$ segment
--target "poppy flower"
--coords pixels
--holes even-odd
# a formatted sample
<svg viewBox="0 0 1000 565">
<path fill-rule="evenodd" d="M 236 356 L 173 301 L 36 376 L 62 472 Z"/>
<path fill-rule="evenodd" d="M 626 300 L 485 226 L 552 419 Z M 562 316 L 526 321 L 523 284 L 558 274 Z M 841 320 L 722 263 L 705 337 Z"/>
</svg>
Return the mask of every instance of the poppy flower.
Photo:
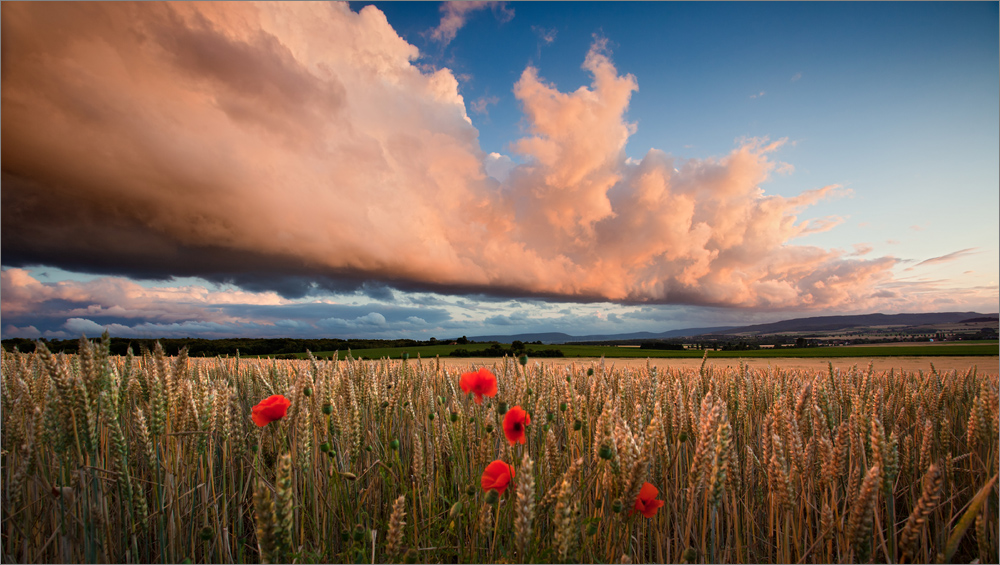
<svg viewBox="0 0 1000 565">
<path fill-rule="evenodd" d="M 526 438 L 525 427 L 530 424 L 530 415 L 519 406 L 514 406 L 504 415 L 503 425 L 504 433 L 508 442 L 512 445 L 517 443 L 526 444 Z"/>
<path fill-rule="evenodd" d="M 495 490 L 502 495 L 508 487 L 515 474 L 514 467 L 500 460 L 495 460 L 487 466 L 483 473 L 481 480 L 481 484 L 484 491 Z"/>
<path fill-rule="evenodd" d="M 476 395 L 475 402 L 481 405 L 483 396 L 494 397 L 497 393 L 497 383 L 496 378 L 487 368 L 481 368 L 477 371 L 464 373 L 460 379 L 460 387 L 464 393 L 472 393 Z"/>
<path fill-rule="evenodd" d="M 272 395 L 262 401 L 252 408 L 252 419 L 257 426 L 262 427 L 273 421 L 279 420 L 285 416 L 291 403 L 287 398 L 282 395 Z"/>
<path fill-rule="evenodd" d="M 639 512 L 644 516 L 648 518 L 652 518 L 660 507 L 664 505 L 664 501 L 660 500 L 656 500 L 658 493 L 658 489 L 648 482 L 645 482 L 641 490 L 631 513 Z"/>
</svg>

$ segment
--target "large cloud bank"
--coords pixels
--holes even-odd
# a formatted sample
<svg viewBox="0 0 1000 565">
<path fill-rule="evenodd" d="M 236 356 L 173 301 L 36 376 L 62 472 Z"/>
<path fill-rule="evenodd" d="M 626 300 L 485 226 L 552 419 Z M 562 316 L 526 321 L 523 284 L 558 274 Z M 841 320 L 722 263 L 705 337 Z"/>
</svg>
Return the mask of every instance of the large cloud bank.
<svg viewBox="0 0 1000 565">
<path fill-rule="evenodd" d="M 799 220 L 803 209 L 841 191 L 832 185 L 789 198 L 766 195 L 759 186 L 777 169 L 769 154 L 778 144 L 752 139 L 719 158 L 681 161 L 653 149 L 639 161 L 627 159 L 623 148 L 637 126 L 624 118 L 637 78 L 620 74 L 599 40 L 584 57 L 591 85 L 563 93 L 528 66 L 512 88 L 526 115 L 527 134 L 511 146 L 524 164 L 511 168 L 502 183 L 486 175 L 486 161 L 453 74 L 445 68 L 427 72 L 415 64 L 419 50 L 401 39 L 372 5 L 354 14 L 345 3 L 213 4 L 3 3 L 2 252 L 5 266 L 53 265 L 72 270 L 142 277 L 196 276 L 296 298 L 317 287 L 352 289 L 372 280 L 395 288 L 584 300 L 806 309 L 858 309 L 882 299 L 894 258 L 865 260 L 834 250 L 790 244 L 794 237 L 835 226 L 837 219 Z"/>
</svg>

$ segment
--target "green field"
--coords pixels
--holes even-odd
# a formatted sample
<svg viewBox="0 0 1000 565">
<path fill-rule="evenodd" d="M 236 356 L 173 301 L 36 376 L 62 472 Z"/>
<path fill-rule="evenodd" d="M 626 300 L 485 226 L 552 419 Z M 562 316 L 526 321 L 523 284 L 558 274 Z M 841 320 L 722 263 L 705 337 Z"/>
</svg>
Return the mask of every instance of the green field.
<svg viewBox="0 0 1000 565">
<path fill-rule="evenodd" d="M 991 342 L 944 344 L 923 344 L 896 346 L 870 346 L 791 348 L 738 351 L 708 351 L 708 358 L 852 358 L 911 356 L 998 356 L 998 341 Z M 557 349 L 563 351 L 565 357 L 647 358 L 701 358 L 705 352 L 697 350 L 675 351 L 592 345 L 533 345 L 528 349 Z M 487 350 L 492 344 L 442 345 L 396 348 L 376 348 L 351 351 L 353 358 L 376 359 L 386 358 L 399 359 L 406 352 L 410 358 L 432 358 L 436 356 L 447 357 L 455 349 L 465 349 L 471 352 Z M 313 353 L 318 357 L 332 357 L 333 351 Z M 340 360 L 346 358 L 348 351 L 339 351 Z M 298 354 L 302 359 L 307 354 Z"/>
</svg>

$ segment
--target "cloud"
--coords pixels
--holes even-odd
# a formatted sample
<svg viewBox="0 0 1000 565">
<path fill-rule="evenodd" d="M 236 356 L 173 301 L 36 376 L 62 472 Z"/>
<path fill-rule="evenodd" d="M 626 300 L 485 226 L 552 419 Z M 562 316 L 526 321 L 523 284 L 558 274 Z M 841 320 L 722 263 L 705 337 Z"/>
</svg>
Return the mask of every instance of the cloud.
<svg viewBox="0 0 1000 565">
<path fill-rule="evenodd" d="M 490 7 L 493 11 L 496 18 L 503 23 L 513 18 L 514 14 L 513 9 L 507 7 L 506 2 L 470 1 L 444 2 L 441 5 L 442 18 L 438 26 L 431 33 L 431 38 L 445 45 L 449 44 L 456 36 L 458 31 L 464 26 L 471 13 Z"/>
<path fill-rule="evenodd" d="M 35 327 L 31 325 L 23 327 L 17 327 L 13 325 L 8 325 L 3 328 L 3 335 L 5 339 L 16 337 L 32 339 L 36 339 L 42 336 L 42 333 Z"/>
<path fill-rule="evenodd" d="M 100 335 L 106 327 L 113 335 L 131 337 L 182 337 L 186 335 L 225 337 L 245 336 L 258 337 L 335 335 L 338 329 L 363 330 L 369 334 L 411 329 L 445 329 L 452 320 L 444 301 L 412 307 L 383 303 L 341 304 L 325 299 L 294 301 L 282 298 L 273 292 L 254 293 L 239 289 L 210 289 L 199 285 L 145 287 L 127 279 L 107 277 L 86 282 L 68 281 L 41 283 L 23 269 L 6 269 L 0 273 L 0 296 L 5 323 L 2 337 L 58 337 L 52 332 L 62 332 L 71 337 Z"/>
<path fill-rule="evenodd" d="M 488 115 L 489 106 L 498 104 L 499 100 L 498 96 L 486 96 L 484 95 L 474 100 L 470 105 L 470 107 L 475 114 Z"/>
<path fill-rule="evenodd" d="M 803 74 L 802 72 L 797 72 L 791 77 L 790 82 L 796 82 L 802 78 Z"/>
<path fill-rule="evenodd" d="M 846 193 L 832 184 L 790 197 L 768 195 L 761 187 L 782 165 L 770 158 L 784 140 L 744 139 L 728 155 L 683 161 L 656 149 L 630 161 L 623 150 L 638 126 L 624 119 L 639 79 L 618 73 L 603 40 L 597 38 L 582 62 L 592 81 L 572 91 L 562 91 L 529 66 L 512 87 L 525 116 L 525 135 L 509 146 L 518 160 L 483 152 L 452 71 L 417 67 L 418 50 L 401 39 L 373 5 L 354 13 L 345 3 L 213 4 L 4 3 L 3 8 L 2 254 L 6 266 L 50 265 L 73 271 L 162 280 L 188 276 L 230 286 L 279 305 L 323 292 L 358 292 L 384 298 L 395 290 L 564 300 L 808 309 L 859 307 L 890 277 L 895 258 L 856 260 L 836 250 L 790 244 L 796 237 L 833 228 L 840 218 L 798 219 L 808 207 Z M 76 291 L 80 320 L 135 319 L 167 298 L 103 280 L 90 287 L 41 287 L 8 269 L 3 296 L 3 316 Z M 221 324 L 244 323 L 231 307 L 210 315 Z M 191 318 L 172 309 L 155 323 L 172 323 Z M 91 296 L 122 295 L 127 301 L 84 300 Z M 209 297 L 177 308 L 203 309 Z M 355 322 L 365 312 L 338 319 Z M 97 303 L 99 319 L 86 309 Z M 465 10 L 449 2 L 442 10 Z"/>
<path fill-rule="evenodd" d="M 500 153 L 492 152 L 486 156 L 484 163 L 485 170 L 488 175 L 502 183 L 506 181 L 509 175 L 510 171 L 514 169 L 515 165 L 509 156 L 498 154 Z"/>
<path fill-rule="evenodd" d="M 552 28 L 550 29 L 539 26 L 532 25 L 531 29 L 538 37 L 540 41 L 540 44 L 550 45 L 556 40 L 557 32 L 557 28 Z"/>
<path fill-rule="evenodd" d="M 917 264 L 912 268 L 928 265 L 950 262 L 978 253 L 978 248 L 967 248 L 944 255 L 924 260 Z"/>
<path fill-rule="evenodd" d="M 853 244 L 854 252 L 849 255 L 851 256 L 863 256 L 868 254 L 874 249 L 871 245 L 864 243 Z"/>
<path fill-rule="evenodd" d="M 764 96 L 767 93 L 764 91 L 760 91 L 756 94 L 752 94 L 748 97 L 751 99 L 756 99 Z"/>
</svg>

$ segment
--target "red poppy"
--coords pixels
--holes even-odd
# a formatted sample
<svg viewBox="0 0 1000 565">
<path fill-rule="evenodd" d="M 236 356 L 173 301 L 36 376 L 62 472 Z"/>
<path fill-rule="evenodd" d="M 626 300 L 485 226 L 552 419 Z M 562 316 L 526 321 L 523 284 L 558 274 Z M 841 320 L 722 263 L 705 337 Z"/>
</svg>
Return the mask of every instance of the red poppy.
<svg viewBox="0 0 1000 565">
<path fill-rule="evenodd" d="M 502 495 L 508 487 L 515 474 L 514 467 L 500 460 L 495 460 L 486 467 L 481 479 L 481 484 L 484 491 L 495 490 Z"/>
<path fill-rule="evenodd" d="M 526 438 L 525 427 L 530 424 L 530 415 L 519 406 L 514 406 L 504 415 L 503 426 L 505 437 L 512 446 L 517 443 L 526 444 Z"/>
<path fill-rule="evenodd" d="M 252 408 L 252 418 L 256 425 L 260 427 L 266 426 L 270 422 L 282 419 L 286 414 L 291 403 L 287 398 L 282 395 L 272 395 L 262 401 Z"/>
<path fill-rule="evenodd" d="M 664 505 L 664 501 L 660 500 L 656 500 L 658 493 L 658 489 L 648 482 L 645 482 L 641 490 L 631 513 L 640 512 L 644 516 L 648 518 L 652 518 L 660 507 Z"/>
<path fill-rule="evenodd" d="M 497 381 L 495 376 L 486 368 L 480 368 L 478 371 L 465 373 L 460 377 L 460 387 L 464 393 L 473 393 L 476 395 L 475 402 L 481 405 L 483 396 L 494 397 L 497 393 Z"/>
</svg>

